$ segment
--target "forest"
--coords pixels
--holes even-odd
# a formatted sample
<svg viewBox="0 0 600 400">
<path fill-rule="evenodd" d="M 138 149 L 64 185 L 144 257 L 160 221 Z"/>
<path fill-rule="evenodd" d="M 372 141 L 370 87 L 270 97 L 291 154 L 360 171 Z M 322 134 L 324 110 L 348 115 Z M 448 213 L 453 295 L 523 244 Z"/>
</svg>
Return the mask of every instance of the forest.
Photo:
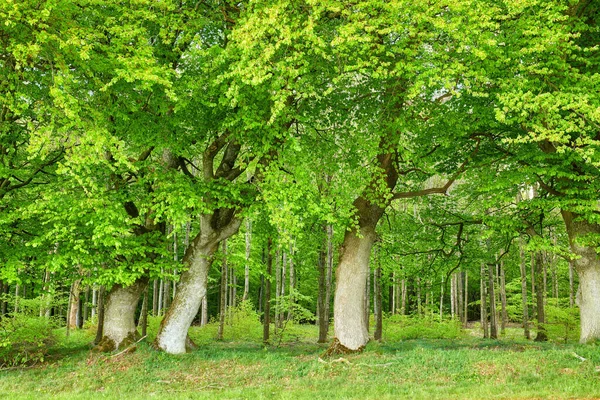
<svg viewBox="0 0 600 400">
<path fill-rule="evenodd" d="M 540 360 L 557 351 L 557 382 L 565 391 L 577 378 L 582 386 L 555 396 L 599 396 L 600 272 L 600 6 L 599 0 L 326 0 L 0 0 L 0 375 L 0 393 L 17 399 L 9 387 L 71 357 L 80 357 L 73 372 L 96 364 L 129 369 L 119 363 L 185 363 L 177 371 L 244 361 L 303 365 L 297 376 L 329 374 L 362 381 L 356 369 L 374 362 L 382 380 L 412 343 L 427 356 L 404 359 L 415 368 L 434 361 L 453 366 L 462 356 L 440 362 L 441 353 L 493 348 Z M 337 393 L 334 378 L 321 382 L 329 397 L 385 397 L 390 392 Z M 226 398 L 277 398 L 276 385 L 265 392 L 222 392 Z M 405 392 L 411 398 L 467 398 L 466 392 L 435 393 Z M 228 385 L 193 381 L 205 391 L 226 390 Z M 480 375 L 492 382 L 502 368 L 494 363 Z M 525 392 L 525 384 L 502 398 L 550 395 Z M 474 391 L 472 397 L 489 397 L 490 393 Z M 292 398 L 314 397 L 307 391 Z"/>
</svg>

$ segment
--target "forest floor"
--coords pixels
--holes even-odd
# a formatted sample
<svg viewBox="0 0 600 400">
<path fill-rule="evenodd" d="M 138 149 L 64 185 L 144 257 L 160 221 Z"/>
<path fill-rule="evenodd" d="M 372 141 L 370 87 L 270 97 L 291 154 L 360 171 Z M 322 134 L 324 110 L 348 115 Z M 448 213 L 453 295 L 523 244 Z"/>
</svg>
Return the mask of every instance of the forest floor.
<svg viewBox="0 0 600 400">
<path fill-rule="evenodd" d="M 547 399 L 600 398 L 600 343 L 583 346 L 575 343 L 537 343 L 519 338 L 522 331 L 511 328 L 503 340 L 480 339 L 468 330 L 458 338 L 436 339 L 385 340 L 380 343 L 371 341 L 363 353 L 330 358 L 322 357 L 327 346 L 314 343 L 317 332 L 315 326 L 294 326 L 287 329 L 288 333 L 268 347 L 250 338 L 215 341 L 212 328 L 192 328 L 192 336 L 200 346 L 197 351 L 182 356 L 172 356 L 153 350 L 148 343 L 140 342 L 134 352 L 118 354 L 100 354 L 92 351 L 89 344 L 93 337 L 92 329 L 76 331 L 66 338 L 64 332 L 44 363 L 29 368 L 0 371 L 0 399 L 93 399 L 98 398 L 131 399 L 159 398 L 220 399 L 326 399 Z"/>
</svg>

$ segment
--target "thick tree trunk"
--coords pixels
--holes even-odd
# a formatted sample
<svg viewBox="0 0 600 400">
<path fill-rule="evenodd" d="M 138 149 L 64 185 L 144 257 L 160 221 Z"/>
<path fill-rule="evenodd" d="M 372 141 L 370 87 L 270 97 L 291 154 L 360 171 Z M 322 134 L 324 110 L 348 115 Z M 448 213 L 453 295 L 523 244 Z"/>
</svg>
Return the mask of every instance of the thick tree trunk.
<svg viewBox="0 0 600 400">
<path fill-rule="evenodd" d="M 521 284 L 522 304 L 523 322 L 524 334 L 525 338 L 530 339 L 529 320 L 528 310 L 527 291 L 527 271 L 525 257 L 523 247 L 521 243 L 520 250 L 520 266 Z"/>
<path fill-rule="evenodd" d="M 232 215 L 223 222 L 219 221 L 221 213 L 227 213 L 227 210 L 218 209 L 212 214 L 204 214 L 201 218 L 201 229 L 188 248 L 182 262 L 190 267 L 181 276 L 176 295 L 160 326 L 155 342 L 157 348 L 171 354 L 180 354 L 192 349 L 194 346 L 187 336 L 188 331 L 199 309 L 202 299 L 206 295 L 208 274 L 214 255 L 220 242 L 236 233 L 242 221 Z"/>
<path fill-rule="evenodd" d="M 125 347 L 134 342 L 139 338 L 135 321 L 137 306 L 141 296 L 147 286 L 147 279 L 139 279 L 132 285 L 125 287 L 121 285 L 115 285 L 106 296 L 104 307 L 104 320 L 102 338 L 98 344 L 98 350 L 103 351 L 111 351 Z"/>
<path fill-rule="evenodd" d="M 579 287 L 576 300 L 580 310 L 580 319 L 581 323 L 580 342 L 585 343 L 600 339 L 600 259 L 593 245 L 583 245 L 578 241 L 584 238 L 588 235 L 596 235 L 600 234 L 600 226 L 596 224 L 592 224 L 584 220 L 577 220 L 578 216 L 563 210 L 562 214 L 568 233 L 571 249 L 579 258 L 573 261 L 573 265 L 579 277 Z"/>
<path fill-rule="evenodd" d="M 543 280 L 544 268 L 544 260 L 542 252 L 538 251 L 535 255 L 534 261 L 536 274 L 535 273 L 536 285 L 536 303 L 537 333 L 535 341 L 546 341 L 548 340 L 545 327 L 545 309 L 544 305 L 545 301 L 545 297 Z"/>
<path fill-rule="evenodd" d="M 336 287 L 334 303 L 334 329 L 335 333 L 334 346 L 341 345 L 343 351 L 361 351 L 369 340 L 367 325 L 364 311 L 366 282 L 366 277 L 369 272 L 369 262 L 371 250 L 376 237 L 374 225 L 361 227 L 359 234 L 354 230 L 348 231 L 345 235 L 339 263 L 336 274 Z"/>
</svg>

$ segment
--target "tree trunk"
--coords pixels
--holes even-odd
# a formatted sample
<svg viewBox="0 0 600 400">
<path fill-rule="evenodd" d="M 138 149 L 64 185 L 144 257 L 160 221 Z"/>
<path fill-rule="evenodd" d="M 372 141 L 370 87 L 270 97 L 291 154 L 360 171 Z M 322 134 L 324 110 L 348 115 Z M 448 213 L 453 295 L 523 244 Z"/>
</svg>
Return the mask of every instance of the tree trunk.
<svg viewBox="0 0 600 400">
<path fill-rule="evenodd" d="M 456 278 L 457 289 L 456 293 L 457 297 L 457 313 L 458 319 L 462 324 L 463 322 L 463 311 L 464 307 L 463 303 L 464 299 L 463 286 L 462 272 L 459 271 L 456 275 L 457 280 Z"/>
<path fill-rule="evenodd" d="M 211 214 L 202 214 L 201 219 L 201 229 L 187 249 L 182 262 L 190 267 L 181 276 L 176 295 L 172 302 L 170 307 L 161 323 L 155 342 L 157 348 L 171 354 L 180 354 L 195 347 L 187 335 L 189 329 L 199 309 L 202 299 L 206 294 L 208 273 L 215 253 L 221 241 L 231 236 L 237 232 L 241 223 L 239 219 L 235 218 L 233 212 L 225 209 L 217 209 Z"/>
<path fill-rule="evenodd" d="M 98 323 L 97 329 L 96 336 L 93 343 L 95 345 L 99 344 L 102 339 L 104 327 L 105 303 L 106 291 L 104 286 L 100 286 L 98 293 L 97 305 Z"/>
<path fill-rule="evenodd" d="M 535 275 L 536 283 L 535 285 L 537 289 L 536 294 L 536 301 L 537 305 L 536 309 L 537 327 L 537 333 L 535 341 L 547 341 L 547 336 L 544 324 L 545 324 L 545 309 L 544 304 L 545 300 L 544 285 L 544 265 L 543 267 L 544 261 L 542 251 L 537 251 L 534 260 L 536 274 Z"/>
<path fill-rule="evenodd" d="M 275 304 L 274 317 L 275 333 L 281 327 L 280 324 L 279 314 L 280 310 L 280 304 L 281 282 L 281 254 L 279 246 L 276 251 L 275 258 L 275 280 L 276 284 L 275 293 Z"/>
<path fill-rule="evenodd" d="M 345 233 L 340 259 L 336 274 L 336 287 L 334 303 L 334 329 L 335 333 L 334 346 L 337 346 L 336 339 L 342 347 L 341 351 L 361 351 L 368 341 L 369 337 L 364 309 L 367 274 L 369 273 L 369 262 L 371 250 L 376 237 L 375 232 L 375 225 L 361 227 L 359 233 L 354 229 Z"/>
<path fill-rule="evenodd" d="M 579 278 L 579 287 L 576 300 L 580 310 L 580 319 L 581 323 L 580 342 L 585 343 L 600 339 L 600 260 L 596 252 L 594 245 L 583 245 L 578 242 L 589 235 L 596 235 L 600 234 L 600 226 L 596 224 L 592 224 L 584 220 L 578 219 L 578 216 L 570 212 L 562 210 L 562 214 L 568 233 L 571 251 L 580 257 L 572 261 Z"/>
<path fill-rule="evenodd" d="M 290 304 L 293 306 L 288 311 L 287 321 L 294 319 L 293 318 L 293 307 L 295 304 L 295 282 L 296 278 L 295 273 L 293 245 L 290 243 L 288 264 L 289 268 L 289 288 Z"/>
<path fill-rule="evenodd" d="M 500 261 L 500 287 L 501 309 L 501 334 L 505 336 L 506 330 L 506 326 L 508 321 L 507 306 L 506 286 L 505 281 L 505 273 L 503 261 Z"/>
<path fill-rule="evenodd" d="M 407 297 L 407 286 L 406 279 L 402 279 L 401 287 L 402 291 L 402 296 L 401 298 L 402 302 L 401 309 L 401 313 L 402 315 L 406 315 Z"/>
<path fill-rule="evenodd" d="M 375 270 L 374 291 L 374 300 L 376 307 L 375 321 L 376 327 L 375 325 L 374 339 L 380 341 L 382 338 L 382 317 L 383 313 L 382 306 L 383 297 L 381 281 L 381 268 L 377 267 Z"/>
<path fill-rule="evenodd" d="M 287 276 L 286 278 L 287 258 L 287 252 L 284 248 L 282 251 L 282 263 L 281 274 L 280 302 L 281 302 L 280 306 L 280 310 L 278 318 L 279 320 L 279 327 L 282 328 L 284 319 L 284 310 L 282 300 L 284 298 L 286 289 L 286 282 Z"/>
<path fill-rule="evenodd" d="M 444 294 L 444 276 L 442 276 L 440 288 L 440 297 L 439 314 L 439 318 L 441 322 L 443 319 L 443 314 Z"/>
<path fill-rule="evenodd" d="M 221 276 L 219 304 L 219 325 L 217 333 L 217 340 L 223 340 L 223 333 L 224 329 L 226 312 L 227 308 L 227 281 L 228 277 L 227 254 L 227 244 L 225 239 L 222 245 L 223 256 L 223 260 L 221 268 Z"/>
<path fill-rule="evenodd" d="M 246 220 L 245 245 L 245 260 L 244 283 L 244 290 L 243 294 L 242 301 L 248 300 L 249 293 L 250 279 L 250 267 L 251 245 L 251 237 L 252 221 L 249 219 Z"/>
<path fill-rule="evenodd" d="M 451 303 L 451 315 L 452 319 L 454 319 L 456 314 L 456 274 L 452 274 L 451 277 L 450 289 L 451 289 L 450 297 Z"/>
<path fill-rule="evenodd" d="M 328 331 L 331 317 L 331 296 L 333 288 L 333 261 L 334 256 L 333 251 L 333 235 L 334 233 L 332 224 L 328 224 L 326 227 L 326 234 L 327 254 L 325 290 L 325 321 Z"/>
<path fill-rule="evenodd" d="M 208 296 L 206 295 L 202 298 L 201 303 L 201 326 L 206 326 L 208 323 L 208 304 L 207 302 Z"/>
<path fill-rule="evenodd" d="M 575 300 L 574 281 L 574 268 L 573 263 L 571 260 L 569 263 L 569 304 L 570 308 L 573 308 L 575 304 Z"/>
<path fill-rule="evenodd" d="M 156 278 L 153 282 L 153 290 L 152 303 L 153 301 L 152 310 L 152 315 L 154 316 L 158 316 L 158 308 L 159 286 L 159 282 Z"/>
<path fill-rule="evenodd" d="M 421 278 L 419 277 L 418 276 L 416 280 L 417 290 L 417 295 L 416 293 L 417 299 L 417 315 L 420 317 L 422 314 L 422 310 L 421 287 Z"/>
<path fill-rule="evenodd" d="M 74 329 L 78 327 L 78 321 L 79 303 L 81 288 L 81 279 L 77 279 L 72 283 L 70 291 L 69 306 L 68 329 Z"/>
<path fill-rule="evenodd" d="M 370 290 L 371 286 L 371 276 L 369 271 L 366 276 L 365 294 L 364 301 L 365 299 L 364 309 L 366 325 L 366 328 L 369 333 L 370 330 L 370 321 L 371 303 L 370 298 L 371 300 L 371 294 Z M 375 316 L 377 311 L 376 308 L 376 303 L 374 299 L 373 304 L 373 312 Z M 375 280 L 375 276 L 373 276 L 373 287 Z M 375 293 L 375 289 L 373 289 L 373 293 Z M 375 274 L 375 271 L 372 272 Z"/>
<path fill-rule="evenodd" d="M 463 304 L 464 302 L 463 317 L 463 327 L 466 328 L 468 324 L 468 271 L 464 271 L 464 299 Z"/>
<path fill-rule="evenodd" d="M 326 252 L 322 247 L 318 255 L 318 270 L 319 274 L 318 289 L 318 297 L 317 304 L 318 314 L 319 334 L 318 343 L 324 343 L 327 341 L 328 329 L 328 323 L 326 313 L 325 301 L 326 297 L 325 293 L 326 289 Z"/>
<path fill-rule="evenodd" d="M 272 267 L 272 263 L 273 259 L 272 254 L 272 240 L 269 236 L 267 243 L 267 256 L 266 260 L 267 268 L 265 280 L 264 310 L 263 327 L 263 343 L 268 345 L 270 337 L 270 307 L 271 289 Z"/>
<path fill-rule="evenodd" d="M 520 250 L 520 263 L 521 285 L 522 302 L 523 324 L 525 338 L 530 339 L 529 321 L 527 295 L 527 270 L 523 246 L 521 243 Z"/>
<path fill-rule="evenodd" d="M 143 298 L 142 306 L 140 314 L 140 317 L 138 325 L 140 327 L 141 331 L 141 336 L 143 337 L 147 336 L 148 316 L 148 303 L 149 299 L 148 288 L 147 286 L 144 291 Z"/>
<path fill-rule="evenodd" d="M 143 278 L 138 280 L 133 284 L 124 288 L 122 285 L 114 285 L 106 297 L 104 307 L 104 320 L 102 338 L 98 344 L 99 351 L 113 351 L 125 347 L 134 342 L 139 338 L 135 321 L 137 306 L 140 298 L 147 286 L 148 280 Z"/>
<path fill-rule="evenodd" d="M 490 338 L 495 339 L 498 337 L 497 330 L 496 309 L 495 298 L 495 294 L 494 279 L 495 281 L 494 273 L 494 269 L 493 265 L 488 265 L 489 283 L 489 289 L 490 311 Z"/>
<path fill-rule="evenodd" d="M 480 307 L 481 323 L 483 330 L 483 338 L 489 338 L 489 329 L 487 311 L 487 307 L 486 298 L 487 300 L 486 275 L 486 264 L 482 262 L 480 272 Z"/>
</svg>

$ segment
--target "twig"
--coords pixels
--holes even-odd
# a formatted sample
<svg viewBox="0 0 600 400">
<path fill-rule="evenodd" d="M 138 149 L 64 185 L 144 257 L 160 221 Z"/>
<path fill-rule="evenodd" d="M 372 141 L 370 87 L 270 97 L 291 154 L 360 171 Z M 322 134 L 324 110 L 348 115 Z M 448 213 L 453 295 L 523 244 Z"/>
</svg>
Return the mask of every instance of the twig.
<svg viewBox="0 0 600 400">
<path fill-rule="evenodd" d="M 318 362 L 325 364 L 342 363 L 359 366 L 374 367 L 381 367 L 385 368 L 395 364 L 397 363 L 393 362 L 382 364 L 374 364 L 358 363 L 354 364 L 348 360 L 344 358 L 339 358 L 328 362 L 319 357 Z"/>
<path fill-rule="evenodd" d="M 573 355 L 581 361 L 583 362 L 588 360 L 587 359 L 579 355 L 574 352 L 573 351 Z"/>
<path fill-rule="evenodd" d="M 137 341 L 126 348 L 120 352 L 116 354 L 110 356 L 110 358 L 113 358 L 118 356 L 129 351 L 130 350 L 134 347 L 140 342 L 148 336 L 146 335 L 145 335 Z"/>
</svg>

